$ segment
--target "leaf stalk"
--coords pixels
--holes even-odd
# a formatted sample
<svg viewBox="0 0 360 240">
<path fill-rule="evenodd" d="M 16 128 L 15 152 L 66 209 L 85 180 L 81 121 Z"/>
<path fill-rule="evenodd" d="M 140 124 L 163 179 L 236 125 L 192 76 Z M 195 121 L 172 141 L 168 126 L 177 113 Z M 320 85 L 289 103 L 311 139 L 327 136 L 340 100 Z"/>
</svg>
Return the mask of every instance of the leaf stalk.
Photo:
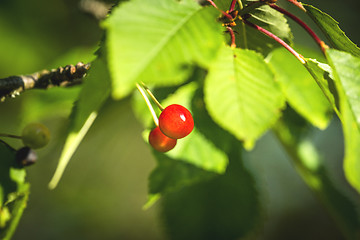
<svg viewBox="0 0 360 240">
<path fill-rule="evenodd" d="M 297 23 L 306 30 L 309 34 L 319 46 L 322 52 L 325 54 L 326 50 L 329 48 L 317 35 L 308 25 L 296 16 L 284 9 L 280 7 L 275 4 L 269 4 L 270 7 L 283 14 L 289 17 Z"/>
<path fill-rule="evenodd" d="M 246 20 L 247 19 L 242 19 L 243 22 L 249 26 L 259 31 L 273 39 L 280 44 L 292 54 L 303 64 L 307 63 L 306 62 L 305 58 L 300 54 L 298 53 L 284 41 L 280 38 L 274 34 L 259 26 Z"/>
</svg>

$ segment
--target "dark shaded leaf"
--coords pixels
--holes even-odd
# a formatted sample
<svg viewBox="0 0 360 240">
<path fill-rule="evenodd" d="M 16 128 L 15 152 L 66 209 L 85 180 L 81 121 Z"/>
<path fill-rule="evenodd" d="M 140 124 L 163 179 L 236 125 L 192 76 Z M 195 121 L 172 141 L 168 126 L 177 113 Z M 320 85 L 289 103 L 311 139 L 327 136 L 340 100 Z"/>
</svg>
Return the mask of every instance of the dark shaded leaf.
<svg viewBox="0 0 360 240">
<path fill-rule="evenodd" d="M 330 41 L 334 48 L 351 53 L 355 56 L 360 57 L 360 50 L 345 34 L 340 28 L 337 21 L 335 20 L 329 15 L 310 5 L 306 4 L 302 4 L 306 10 L 306 12 L 314 21 L 317 24 L 328 39 Z"/>
<path fill-rule="evenodd" d="M 24 209 L 25 209 L 28 198 L 29 192 L 29 184 L 25 180 L 26 171 L 16 162 L 15 157 L 16 151 L 9 146 L 4 142 L 0 140 L 0 154 L 1 158 L 0 165 L 0 239 L 6 240 L 10 239 L 14 232 L 22 215 Z"/>
<path fill-rule="evenodd" d="M 315 146 L 314 142 L 310 139 L 311 127 L 298 115 L 294 111 L 288 110 L 284 112 L 284 116 L 281 121 L 279 121 L 274 130 L 278 138 L 290 157 L 296 169 L 307 184 L 316 195 L 320 201 L 326 208 L 330 214 L 336 221 L 339 228 L 348 239 L 358 239 L 360 235 L 360 222 L 357 213 L 356 206 L 331 179 L 323 163 L 327 159 L 323 159 Z"/>
<path fill-rule="evenodd" d="M 246 236 L 257 228 L 262 218 L 261 208 L 254 180 L 252 176 L 244 167 L 241 161 L 239 145 L 229 156 L 230 163 L 225 174 L 196 184 L 166 195 L 163 200 L 162 204 L 164 221 L 168 233 L 171 239 L 207 240 L 212 239 L 238 239 Z"/>
</svg>

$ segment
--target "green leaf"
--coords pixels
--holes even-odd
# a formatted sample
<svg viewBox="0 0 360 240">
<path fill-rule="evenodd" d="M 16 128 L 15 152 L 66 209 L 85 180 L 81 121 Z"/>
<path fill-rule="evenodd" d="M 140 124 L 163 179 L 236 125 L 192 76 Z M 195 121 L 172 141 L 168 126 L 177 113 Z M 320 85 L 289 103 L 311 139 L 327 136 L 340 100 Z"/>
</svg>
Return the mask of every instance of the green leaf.
<svg viewBox="0 0 360 240">
<path fill-rule="evenodd" d="M 178 140 L 178 142 L 176 146 L 173 150 L 168 152 L 167 155 L 175 159 L 181 160 L 192 164 L 196 166 L 205 170 L 220 173 L 224 173 L 228 162 L 228 160 L 225 154 L 208 140 L 200 133 L 195 128 L 192 133 L 182 140 Z"/>
<path fill-rule="evenodd" d="M 317 60 L 313 59 L 306 59 L 306 61 L 305 65 L 304 65 L 309 72 L 315 80 L 322 91 L 335 112 L 336 112 L 339 117 L 340 118 L 341 118 L 341 114 L 339 112 L 339 99 L 338 94 L 332 75 L 332 71 L 330 66 L 326 64 L 318 62 Z"/>
<path fill-rule="evenodd" d="M 330 63 L 333 68 L 335 77 L 341 98 L 340 103 L 340 108 L 343 119 L 342 120 L 345 143 L 345 149 L 344 168 L 346 177 L 352 186 L 360 193 L 360 137 L 360 72 L 359 68 L 360 66 L 360 59 L 348 53 L 335 50 L 328 50 L 327 55 Z"/>
<path fill-rule="evenodd" d="M 292 55 L 284 49 L 275 49 L 270 55 L 268 59 L 270 64 L 274 70 L 276 79 L 279 83 L 290 105 L 300 114 L 311 123 L 321 129 L 325 129 L 329 123 L 331 116 L 331 107 L 329 103 L 319 87 L 314 80 L 311 75 L 301 63 Z"/>
<path fill-rule="evenodd" d="M 92 64 L 88 74 L 84 81 L 84 83 L 77 101 L 74 105 L 70 121 L 70 124 L 66 141 L 63 149 L 54 175 L 48 187 L 52 189 L 56 187 L 69 161 L 97 116 L 97 113 L 105 101 L 109 97 L 110 91 L 110 80 L 105 59 L 104 56 L 99 56 Z"/>
<path fill-rule="evenodd" d="M 162 207 L 163 219 L 170 239 L 206 240 L 211 239 L 239 239 L 248 235 L 259 227 L 262 217 L 261 207 L 257 191 L 253 177 L 243 165 L 240 154 L 240 146 L 236 146 L 229 155 L 230 161 L 229 167 L 224 175 L 218 176 L 181 189 L 179 191 L 170 193 L 164 196 Z"/>
<path fill-rule="evenodd" d="M 26 171 L 16 162 L 15 157 L 16 151 L 4 142 L 0 140 L 0 154 L 1 158 L 0 165 L 0 207 L 9 201 L 8 196 L 15 192 L 19 192 L 22 191 L 22 187 L 25 183 Z"/>
<path fill-rule="evenodd" d="M 13 164 L 15 161 L 15 150 L 13 149 L 4 142 L 0 140 L 0 155 L 2 159 L 0 162 L 0 185 L 0 208 L 7 200 L 7 195 L 12 192 L 17 190 L 16 189 L 16 183 L 13 182 L 10 177 L 10 171 L 9 173 L 10 167 L 14 165 Z"/>
<path fill-rule="evenodd" d="M 209 69 L 209 73 L 205 81 L 204 91 L 206 107 L 214 121 L 239 139 L 244 141 L 247 148 L 251 148 L 259 137 L 276 122 L 280 115 L 280 111 L 284 104 L 284 97 L 278 85 L 274 79 L 274 75 L 262 57 L 258 54 L 250 50 L 234 49 L 227 47 L 223 47 L 216 60 Z"/>
<path fill-rule="evenodd" d="M 360 58 L 354 56 L 348 53 L 332 49 L 329 49 L 327 52 L 328 57 L 331 59 L 332 65 L 334 68 L 339 81 L 349 104 L 356 121 L 360 128 Z"/>
<path fill-rule="evenodd" d="M 149 200 L 145 207 L 147 208 L 151 206 L 153 202 L 151 196 L 156 195 L 157 199 L 165 193 L 171 192 L 200 181 L 203 181 L 217 175 L 224 173 L 228 164 L 228 158 L 225 153 L 224 153 L 198 132 L 195 128 L 192 133 L 184 139 L 179 139 L 175 148 L 165 154 L 156 152 L 154 150 L 154 155 L 158 162 L 157 166 L 150 176 L 149 181 Z"/>
<path fill-rule="evenodd" d="M 178 161 L 164 154 L 154 151 L 154 154 L 157 160 L 157 165 L 156 169 L 152 172 L 149 178 L 149 194 L 162 194 L 174 191 L 194 183 L 195 182 L 202 181 L 216 175 L 212 172 L 209 172 L 195 166 L 184 161 Z"/>
<path fill-rule="evenodd" d="M 247 19 L 249 21 L 261 27 L 262 27 L 276 35 L 288 43 L 292 43 L 292 34 L 286 18 L 280 13 L 266 5 L 257 8 L 251 12 L 251 18 Z M 247 24 L 240 23 L 233 29 L 238 33 L 236 36 L 236 42 L 237 46 L 244 48 L 248 48 L 260 52 L 265 55 L 269 52 L 275 47 L 280 46 L 277 42 L 260 32 L 253 28 L 246 25 Z M 254 1 L 246 1 L 250 3 Z"/>
<path fill-rule="evenodd" d="M 356 189 L 359 194 L 360 192 L 360 146 L 360 134 L 358 126 L 356 125 L 354 117 L 350 107 L 346 101 L 343 101 L 341 110 L 343 115 L 343 128 L 345 143 L 345 148 L 344 167 L 345 175 L 350 184 Z"/>
<path fill-rule="evenodd" d="M 28 200 L 29 196 L 29 184 L 24 184 L 22 193 L 16 195 L 16 200 L 10 204 L 11 211 L 10 213 L 10 217 L 11 217 L 10 221 L 5 229 L 0 229 L 0 238 L 3 240 L 10 240 L 15 232 L 16 229 L 24 211 L 27 205 Z"/>
<path fill-rule="evenodd" d="M 16 151 L 4 142 L 0 140 L 0 154 L 1 158 L 0 165 L 0 239 L 7 240 L 13 235 L 24 210 L 28 199 L 29 191 L 29 184 L 25 180 L 26 170 L 20 167 L 16 161 L 15 158 Z"/>
<path fill-rule="evenodd" d="M 136 82 L 155 83 L 159 85 L 171 85 L 178 84 L 186 80 L 192 70 L 191 65 L 195 63 L 201 66 L 207 66 L 214 57 L 223 39 L 221 24 L 215 21 L 219 13 L 212 7 L 202 7 L 192 0 L 177 1 L 173 0 L 135 0 L 120 4 L 103 24 L 107 32 L 107 46 L 109 61 L 109 67 L 112 79 L 112 97 L 119 99 L 129 94 L 134 88 Z"/>
<path fill-rule="evenodd" d="M 306 12 L 314 21 L 320 28 L 325 35 L 333 46 L 334 48 L 351 53 L 355 56 L 360 57 L 360 50 L 345 34 L 339 27 L 337 21 L 327 14 L 312 6 L 307 4 L 302 4 L 306 10 Z"/>
<path fill-rule="evenodd" d="M 192 100 L 192 113 L 195 120 L 194 122 L 197 130 L 207 139 L 213 143 L 216 147 L 220 149 L 224 152 L 229 152 L 233 144 L 239 141 L 235 137 L 215 123 L 208 113 L 205 107 L 203 88 L 199 88 L 196 92 Z"/>
<path fill-rule="evenodd" d="M 312 129 L 300 116 L 290 109 L 285 111 L 283 117 L 274 128 L 274 130 L 280 142 L 288 153 L 296 169 L 305 182 L 315 194 L 338 225 L 339 229 L 342 230 L 347 239 L 357 239 L 360 232 L 360 222 L 358 217 L 355 203 L 346 196 L 341 188 L 337 187 L 328 173 L 324 164 L 325 161 L 316 148 L 314 142 L 310 137 L 313 134 Z M 359 137 L 356 148 L 351 149 L 352 153 L 359 152 Z M 359 172 L 359 166 L 357 172 L 357 176 Z"/>
</svg>

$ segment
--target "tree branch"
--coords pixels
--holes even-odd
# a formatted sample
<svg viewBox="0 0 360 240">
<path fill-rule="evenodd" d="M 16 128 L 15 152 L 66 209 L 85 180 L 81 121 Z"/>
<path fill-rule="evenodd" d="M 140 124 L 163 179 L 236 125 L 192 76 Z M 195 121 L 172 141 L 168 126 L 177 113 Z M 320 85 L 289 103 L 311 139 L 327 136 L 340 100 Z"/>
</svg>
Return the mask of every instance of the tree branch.
<svg viewBox="0 0 360 240">
<path fill-rule="evenodd" d="M 26 90 L 33 89 L 45 89 L 50 88 L 56 86 L 66 87 L 74 85 L 81 83 L 82 78 L 85 76 L 90 67 L 90 63 L 85 64 L 80 62 L 75 65 L 68 65 L 64 67 L 60 67 L 56 69 L 49 70 L 45 70 L 28 75 L 11 76 L 6 78 L 0 79 L 0 100 L 4 101 L 6 97 L 14 97 L 18 95 L 22 92 Z"/>
</svg>

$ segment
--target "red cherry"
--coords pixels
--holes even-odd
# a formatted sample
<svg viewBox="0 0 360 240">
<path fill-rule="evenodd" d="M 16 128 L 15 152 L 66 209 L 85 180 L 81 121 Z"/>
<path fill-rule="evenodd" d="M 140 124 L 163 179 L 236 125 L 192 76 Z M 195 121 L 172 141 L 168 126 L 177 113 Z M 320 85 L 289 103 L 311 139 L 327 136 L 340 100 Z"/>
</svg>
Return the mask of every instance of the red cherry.
<svg viewBox="0 0 360 240">
<path fill-rule="evenodd" d="M 193 118 L 189 110 L 182 106 L 177 104 L 172 104 L 165 108 L 161 113 L 159 117 L 159 127 L 162 132 L 167 136 L 171 138 L 178 139 L 182 138 L 188 135 L 192 131 L 194 127 L 194 123 Z"/>
<path fill-rule="evenodd" d="M 156 127 L 150 132 L 149 137 L 149 142 L 152 147 L 156 150 L 160 152 L 166 152 L 174 148 L 177 142 L 177 140 L 168 137 L 162 133 L 159 127 Z"/>
</svg>

